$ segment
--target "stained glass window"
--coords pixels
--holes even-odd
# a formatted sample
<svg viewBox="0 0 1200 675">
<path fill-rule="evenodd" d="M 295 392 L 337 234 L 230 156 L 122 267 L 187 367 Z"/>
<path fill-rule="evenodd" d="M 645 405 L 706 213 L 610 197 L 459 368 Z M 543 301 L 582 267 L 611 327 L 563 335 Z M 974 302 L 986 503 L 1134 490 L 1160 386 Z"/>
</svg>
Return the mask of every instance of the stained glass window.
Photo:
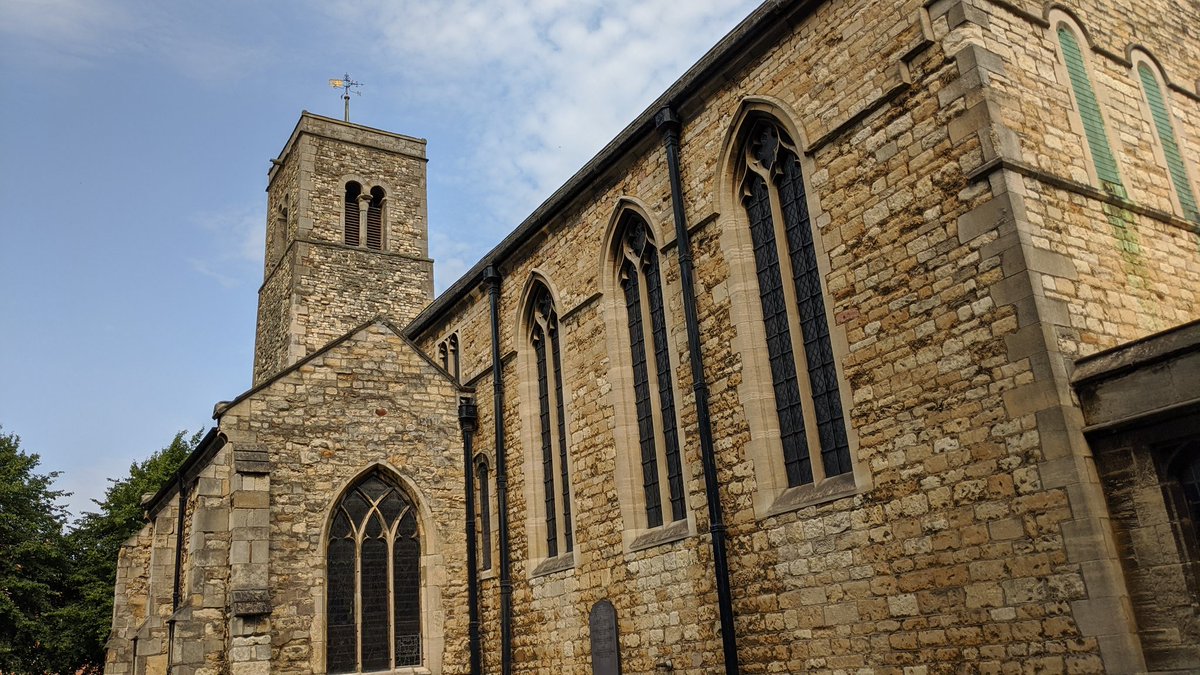
<svg viewBox="0 0 1200 675">
<path fill-rule="evenodd" d="M 819 451 L 820 467 L 826 478 L 851 471 L 849 447 L 823 293 L 799 157 L 790 138 L 776 123 L 763 119 L 754 124 L 745 147 L 742 201 L 748 217 L 769 363 L 785 469 L 790 487 L 814 482 L 813 450 Z"/>
<path fill-rule="evenodd" d="M 564 405 L 561 353 L 557 310 L 548 288 L 539 283 L 532 293 L 529 337 L 535 363 L 537 383 L 537 441 L 541 450 L 542 468 L 542 480 L 546 533 L 546 553 L 550 558 L 573 550 L 567 439 Z"/>
<path fill-rule="evenodd" d="M 620 284 L 624 292 L 629 336 L 634 399 L 640 448 L 646 521 L 648 527 L 662 526 L 664 519 L 664 499 L 670 503 L 670 521 L 682 520 L 686 515 L 681 464 L 672 387 L 673 373 L 670 362 L 657 249 L 651 239 L 648 224 L 639 216 L 629 211 L 623 218 L 620 238 Z M 667 475 L 665 490 L 661 476 L 664 467 Z"/>
<path fill-rule="evenodd" d="M 381 471 L 374 471 L 350 488 L 335 509 L 329 535 L 327 554 L 327 673 L 369 672 L 421 664 L 420 624 L 420 546 L 414 508 L 403 492 L 391 478 Z"/>
</svg>

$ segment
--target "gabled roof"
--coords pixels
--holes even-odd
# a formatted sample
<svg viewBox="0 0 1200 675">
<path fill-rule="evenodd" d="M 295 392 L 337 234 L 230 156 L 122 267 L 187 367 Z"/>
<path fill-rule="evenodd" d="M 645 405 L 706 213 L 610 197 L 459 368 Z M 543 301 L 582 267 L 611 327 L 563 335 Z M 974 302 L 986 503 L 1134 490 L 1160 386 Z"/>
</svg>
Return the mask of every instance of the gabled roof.
<svg viewBox="0 0 1200 675">
<path fill-rule="evenodd" d="M 218 403 L 214 408 L 213 419 L 219 419 L 226 411 L 311 362 L 321 357 L 349 340 L 357 334 L 369 327 L 376 324 L 382 325 L 408 345 L 416 354 L 461 391 L 467 392 L 473 390 L 462 385 L 447 371 L 428 356 L 393 323 L 380 315 L 376 315 L 334 340 L 236 397 L 231 401 Z"/>
</svg>

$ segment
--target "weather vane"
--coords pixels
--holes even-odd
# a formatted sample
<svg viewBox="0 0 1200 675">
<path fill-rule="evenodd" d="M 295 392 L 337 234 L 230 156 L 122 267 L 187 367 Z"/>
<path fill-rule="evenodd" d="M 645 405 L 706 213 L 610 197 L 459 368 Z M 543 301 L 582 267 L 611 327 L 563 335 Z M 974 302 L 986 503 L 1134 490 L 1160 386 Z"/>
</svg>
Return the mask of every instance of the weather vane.
<svg viewBox="0 0 1200 675">
<path fill-rule="evenodd" d="M 329 85 L 334 88 L 339 88 L 343 89 L 344 111 L 344 121 L 349 122 L 349 116 L 350 94 L 352 88 L 357 88 L 363 86 L 363 83 L 352 80 L 347 72 L 341 79 L 329 79 Z M 355 95 L 361 95 L 361 92 L 354 90 Z"/>
</svg>

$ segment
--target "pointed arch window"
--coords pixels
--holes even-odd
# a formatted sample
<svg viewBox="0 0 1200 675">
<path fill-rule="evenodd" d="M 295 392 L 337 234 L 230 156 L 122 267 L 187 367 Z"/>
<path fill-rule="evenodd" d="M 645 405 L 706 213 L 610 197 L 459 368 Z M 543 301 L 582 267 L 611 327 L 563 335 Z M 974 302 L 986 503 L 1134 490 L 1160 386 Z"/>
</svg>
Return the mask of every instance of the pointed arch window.
<svg viewBox="0 0 1200 675">
<path fill-rule="evenodd" d="M 348 490 L 335 508 L 327 547 L 327 617 L 326 668 L 329 673 L 371 672 L 421 664 L 420 577 L 420 543 L 415 508 L 397 484 L 384 472 L 376 470 L 370 473 Z"/>
<path fill-rule="evenodd" d="M 759 119 L 753 123 L 741 157 L 740 199 L 749 221 L 773 393 L 788 486 L 799 486 L 852 471 L 848 439 L 817 260 L 798 151 L 786 132 L 772 119 Z"/>
<path fill-rule="evenodd" d="M 1104 118 L 1086 66 L 1084 55 L 1074 31 L 1066 23 L 1060 23 L 1056 30 L 1063 58 L 1069 77 L 1079 117 L 1084 129 L 1086 140 L 1101 187 L 1110 193 L 1122 197 L 1127 196 L 1119 173 L 1116 159 L 1109 144 Z"/>
<path fill-rule="evenodd" d="M 492 566 L 492 548 L 490 490 L 490 471 L 486 457 L 479 455 L 475 461 L 475 476 L 477 532 L 478 532 L 480 557 L 479 566 L 481 571 L 490 570 Z"/>
<path fill-rule="evenodd" d="M 571 552 L 573 547 L 567 439 L 562 380 L 562 366 L 558 316 L 552 295 L 545 285 L 538 283 L 532 291 L 528 340 L 533 353 L 537 384 L 536 442 L 541 452 L 543 498 L 546 556 L 552 557 Z"/>
<path fill-rule="evenodd" d="M 457 333 L 453 333 L 438 344 L 438 357 L 440 365 L 457 381 L 461 379 L 460 364 L 459 339 Z"/>
<path fill-rule="evenodd" d="M 362 185 L 355 181 L 348 181 L 345 186 L 344 205 L 344 243 L 350 246 L 360 246 L 360 222 L 361 216 L 359 202 L 362 192 Z"/>
<path fill-rule="evenodd" d="M 385 192 L 382 187 L 376 186 L 370 189 L 370 198 L 367 209 L 366 238 L 366 248 L 374 250 L 383 250 L 383 212 L 385 200 Z"/>
<path fill-rule="evenodd" d="M 617 239 L 620 288 L 623 292 L 629 338 L 630 356 L 640 452 L 647 527 L 660 527 L 664 521 L 673 522 L 687 518 L 672 381 L 673 375 L 669 352 L 658 251 L 650 235 L 649 226 L 640 215 L 629 210 L 622 218 Z"/>
<path fill-rule="evenodd" d="M 1159 83 L 1160 79 L 1148 63 L 1140 60 L 1137 64 L 1137 71 L 1151 113 L 1152 121 L 1164 155 L 1171 181 L 1185 218 L 1200 223 L 1200 210 L 1191 186 L 1181 151 L 1174 132 L 1171 116 L 1163 89 Z"/>
</svg>

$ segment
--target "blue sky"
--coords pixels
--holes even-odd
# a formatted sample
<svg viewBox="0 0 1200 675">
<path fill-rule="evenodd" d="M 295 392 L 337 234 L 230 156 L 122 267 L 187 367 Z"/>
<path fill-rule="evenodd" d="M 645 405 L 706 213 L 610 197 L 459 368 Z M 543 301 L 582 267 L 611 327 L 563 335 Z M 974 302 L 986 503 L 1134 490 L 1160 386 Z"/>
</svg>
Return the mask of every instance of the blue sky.
<svg viewBox="0 0 1200 675">
<path fill-rule="evenodd" d="M 454 281 L 759 3 L 754 0 L 637 0 L 351 1 L 0 0 L 0 62 L 7 80 L 0 107 L 0 426 L 22 437 L 22 449 L 42 455 L 42 471 L 63 471 L 57 486 L 75 493 L 68 503 L 74 513 L 88 509 L 112 478 L 167 443 L 176 431 L 210 426 L 213 403 L 241 394 L 250 384 L 257 292 L 262 276 L 266 173 L 303 109 L 340 118 L 342 101 L 326 80 L 347 73 L 367 85 L 351 103 L 351 121 L 428 139 L 431 250 L 438 292 Z"/>
</svg>

